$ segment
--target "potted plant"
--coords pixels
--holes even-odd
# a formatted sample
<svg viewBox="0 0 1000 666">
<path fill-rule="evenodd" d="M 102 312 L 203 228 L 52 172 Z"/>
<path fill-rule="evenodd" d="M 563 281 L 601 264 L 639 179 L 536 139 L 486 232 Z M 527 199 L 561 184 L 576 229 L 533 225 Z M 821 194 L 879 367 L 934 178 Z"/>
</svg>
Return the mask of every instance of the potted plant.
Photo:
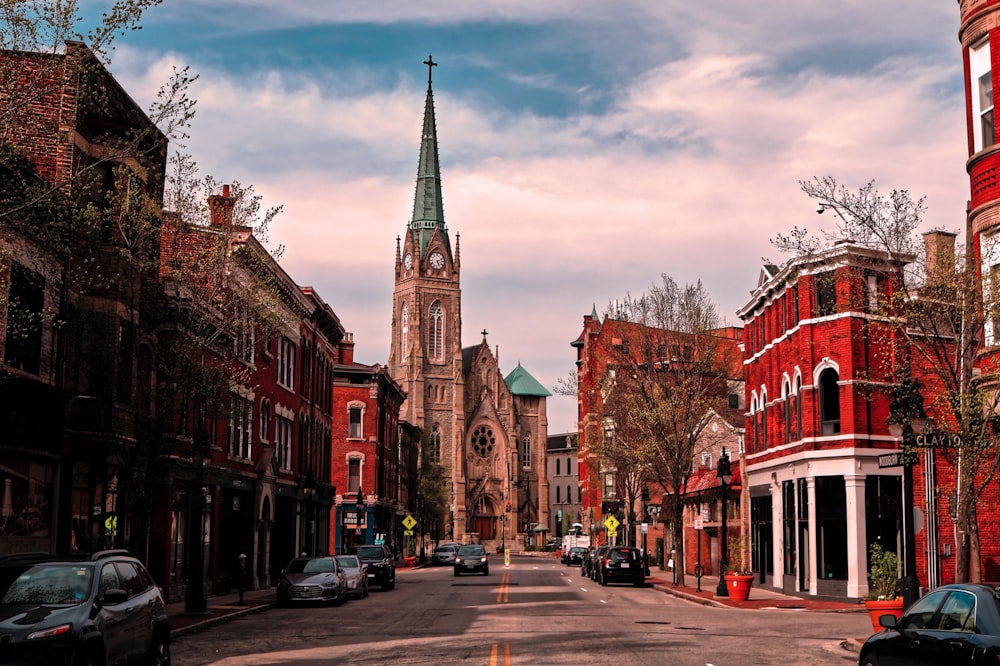
<svg viewBox="0 0 1000 666">
<path fill-rule="evenodd" d="M 411 540 L 407 546 L 406 554 L 404 556 L 404 567 L 414 567 L 416 560 L 416 545 L 415 541 Z"/>
<path fill-rule="evenodd" d="M 749 566 L 749 537 L 745 533 L 728 538 L 728 555 L 729 561 L 724 577 L 729 598 L 734 601 L 744 601 L 748 599 L 754 576 Z"/>
<path fill-rule="evenodd" d="M 870 546 L 869 555 L 868 586 L 868 594 L 864 601 L 865 606 L 868 611 L 874 632 L 878 632 L 882 630 L 879 620 L 880 615 L 893 614 L 898 619 L 903 613 L 903 598 L 897 594 L 897 584 L 899 576 L 899 561 L 896 553 L 884 549 L 881 544 L 875 543 Z"/>
</svg>

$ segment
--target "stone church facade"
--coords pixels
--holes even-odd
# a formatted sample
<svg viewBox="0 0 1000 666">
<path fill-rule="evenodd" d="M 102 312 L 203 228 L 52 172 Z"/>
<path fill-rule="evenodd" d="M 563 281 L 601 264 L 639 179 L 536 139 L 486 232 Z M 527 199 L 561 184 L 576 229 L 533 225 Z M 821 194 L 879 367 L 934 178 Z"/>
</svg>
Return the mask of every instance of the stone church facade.
<svg viewBox="0 0 1000 666">
<path fill-rule="evenodd" d="M 520 365 L 505 377 L 500 372 L 498 356 L 490 350 L 485 329 L 478 345 L 462 348 L 460 237 L 456 234 L 454 248 L 444 221 L 431 72 L 436 63 L 425 60 L 429 73 L 413 215 L 402 239 L 397 238 L 391 348 L 388 364 L 390 374 L 403 388 L 407 396 L 400 413 L 400 422 L 424 429 L 431 444 L 421 454 L 442 463 L 450 483 L 449 535 L 458 542 L 480 541 L 492 546 L 531 545 L 536 527 L 548 524 L 547 491 L 544 463 L 547 434 L 546 397 L 551 394 Z"/>
</svg>

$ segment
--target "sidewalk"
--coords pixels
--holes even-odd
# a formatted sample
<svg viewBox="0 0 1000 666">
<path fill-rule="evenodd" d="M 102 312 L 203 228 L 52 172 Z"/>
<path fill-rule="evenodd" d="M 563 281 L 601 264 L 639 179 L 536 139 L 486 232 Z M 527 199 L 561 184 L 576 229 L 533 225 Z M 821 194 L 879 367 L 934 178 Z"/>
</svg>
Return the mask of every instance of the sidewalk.
<svg viewBox="0 0 1000 666">
<path fill-rule="evenodd" d="M 272 587 L 263 589 L 244 591 L 244 603 L 240 603 L 238 593 L 223 595 L 212 595 L 207 597 L 207 611 L 203 614 L 185 614 L 185 602 L 167 604 L 166 609 L 170 621 L 171 637 L 175 638 L 224 621 L 266 610 L 276 603 L 276 590 Z"/>
</svg>

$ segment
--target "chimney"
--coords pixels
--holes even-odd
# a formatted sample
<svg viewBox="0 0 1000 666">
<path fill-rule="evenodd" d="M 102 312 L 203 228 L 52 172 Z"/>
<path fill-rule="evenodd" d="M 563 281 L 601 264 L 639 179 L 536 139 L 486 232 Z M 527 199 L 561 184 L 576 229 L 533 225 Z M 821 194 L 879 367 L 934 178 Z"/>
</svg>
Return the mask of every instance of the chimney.
<svg viewBox="0 0 1000 666">
<path fill-rule="evenodd" d="M 955 245 L 956 233 L 940 230 L 923 233 L 926 258 L 926 277 L 929 284 L 940 283 L 950 280 L 954 275 L 956 266 Z"/>
<path fill-rule="evenodd" d="M 339 349 L 340 363 L 344 365 L 350 365 L 354 363 L 354 348 L 353 333 L 347 332 L 339 344 Z"/>
<path fill-rule="evenodd" d="M 233 212 L 235 200 L 230 194 L 230 185 L 227 184 L 222 186 L 222 195 L 211 195 L 208 200 L 209 204 L 212 226 L 231 226 L 233 219 Z"/>
</svg>

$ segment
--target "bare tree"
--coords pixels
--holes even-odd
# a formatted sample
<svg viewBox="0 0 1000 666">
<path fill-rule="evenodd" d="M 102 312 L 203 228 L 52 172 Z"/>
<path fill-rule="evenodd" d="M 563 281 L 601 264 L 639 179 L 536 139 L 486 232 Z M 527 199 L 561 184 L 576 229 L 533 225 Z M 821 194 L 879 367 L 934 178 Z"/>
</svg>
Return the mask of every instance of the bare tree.
<svg viewBox="0 0 1000 666">
<path fill-rule="evenodd" d="M 711 410 L 719 411 L 727 405 L 729 379 L 739 376 L 741 369 L 737 340 L 724 329 L 717 308 L 701 282 L 681 286 L 664 274 L 661 283 L 651 286 L 647 293 L 611 305 L 604 326 L 613 325 L 618 343 L 610 346 L 609 371 L 602 390 L 605 422 L 613 424 L 614 435 L 601 450 L 617 465 L 621 463 L 632 505 L 646 480 L 657 481 L 665 493 L 677 494 L 686 486 L 696 453 L 705 445 L 701 437 Z M 674 513 L 670 518 L 674 543 L 683 543 L 683 503 L 674 502 Z M 678 552 L 679 581 L 683 583 L 683 552 Z"/>
<path fill-rule="evenodd" d="M 991 431 L 998 409 L 998 377 L 990 367 L 979 362 L 985 350 L 996 344 L 1000 329 L 1000 273 L 992 269 L 981 274 L 975 258 L 971 230 L 966 229 L 964 247 L 954 247 L 955 232 L 929 231 L 922 244 L 916 235 L 925 214 L 924 198 L 915 199 L 905 190 L 893 190 L 887 195 L 880 193 L 871 181 L 853 192 L 829 176 L 800 182 L 801 190 L 818 203 L 817 212 L 830 211 L 818 233 L 799 228 L 772 241 L 780 250 L 810 256 L 832 240 L 846 239 L 883 252 L 905 269 L 887 297 L 869 298 L 868 308 L 879 320 L 866 325 L 860 334 L 879 341 L 886 357 L 877 360 L 891 368 L 898 386 L 913 377 L 921 378 L 925 388 L 922 406 L 935 420 L 935 430 L 958 436 L 946 440 L 959 445 L 935 450 L 936 455 L 953 465 L 957 475 L 955 492 L 949 508 L 955 522 L 955 579 L 960 582 L 981 580 L 978 506 L 985 490 L 996 480 L 1000 456 Z M 1000 265 L 996 240 L 984 236 L 980 252 L 985 266 Z M 916 458 L 908 440 L 903 447 L 910 461 Z"/>
</svg>

